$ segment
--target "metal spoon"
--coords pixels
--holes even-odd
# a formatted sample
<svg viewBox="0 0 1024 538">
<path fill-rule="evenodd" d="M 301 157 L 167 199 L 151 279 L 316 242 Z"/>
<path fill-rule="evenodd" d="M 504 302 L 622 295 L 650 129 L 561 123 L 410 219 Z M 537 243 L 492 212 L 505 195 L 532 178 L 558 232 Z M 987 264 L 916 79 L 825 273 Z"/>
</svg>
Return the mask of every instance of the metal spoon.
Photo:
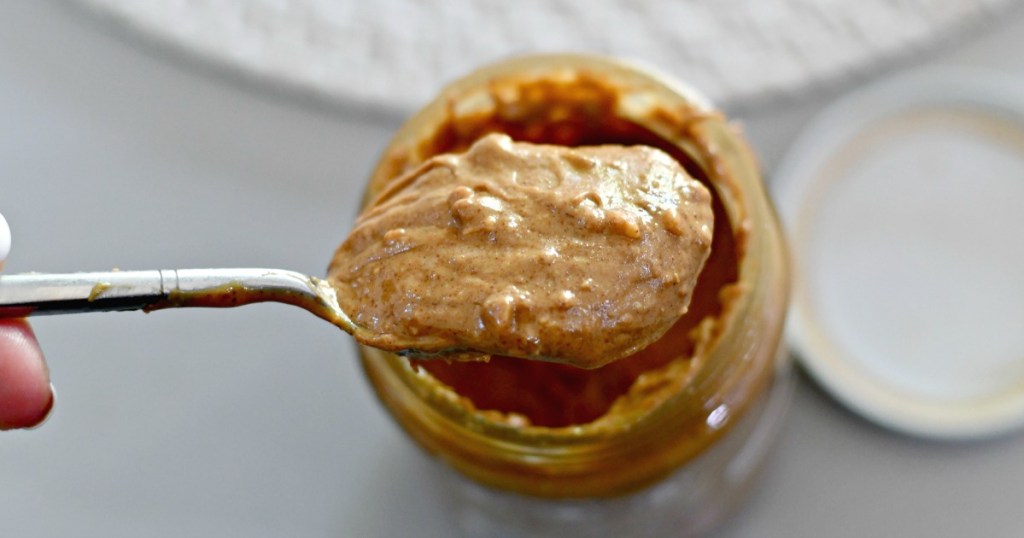
<svg viewBox="0 0 1024 538">
<path fill-rule="evenodd" d="M 298 306 L 331 323 L 356 337 L 370 334 L 368 330 L 354 323 L 339 305 L 334 288 L 321 279 L 285 269 L 195 269 L 95 272 L 57 274 L 32 273 L 0 275 L 0 318 L 88 312 L 142 310 L 147 312 L 167 308 L 190 307 L 233 307 L 262 302 L 277 302 Z M 413 349 L 396 350 L 399 354 L 422 356 Z"/>
</svg>

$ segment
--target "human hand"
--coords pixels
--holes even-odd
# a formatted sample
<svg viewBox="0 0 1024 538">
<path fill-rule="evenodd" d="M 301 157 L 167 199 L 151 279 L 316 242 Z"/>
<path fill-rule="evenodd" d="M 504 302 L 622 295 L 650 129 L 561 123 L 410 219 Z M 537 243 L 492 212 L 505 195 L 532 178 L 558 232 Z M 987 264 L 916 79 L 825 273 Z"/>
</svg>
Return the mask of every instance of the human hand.
<svg viewBox="0 0 1024 538">
<path fill-rule="evenodd" d="M 49 415 L 54 400 L 47 367 L 42 352 L 31 328 L 24 319 L 0 319 L 0 430 L 26 428 L 38 425 Z M 10 231 L 5 219 L 0 214 L 0 270 L 9 251 L 11 240 Z"/>
</svg>

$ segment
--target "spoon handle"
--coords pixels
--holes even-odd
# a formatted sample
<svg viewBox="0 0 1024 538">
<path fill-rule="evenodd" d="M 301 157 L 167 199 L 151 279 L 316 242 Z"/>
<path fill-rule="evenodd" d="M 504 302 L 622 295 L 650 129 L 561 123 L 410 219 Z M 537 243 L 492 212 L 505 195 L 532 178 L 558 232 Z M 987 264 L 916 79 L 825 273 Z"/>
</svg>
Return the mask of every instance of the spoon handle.
<svg viewBox="0 0 1024 538">
<path fill-rule="evenodd" d="M 94 272 L 56 274 L 34 273 L 0 275 L 0 318 L 101 311 L 154 310 L 173 307 L 231 307 L 270 301 L 286 303 L 304 308 L 325 319 L 338 323 L 338 306 L 332 290 L 321 280 L 292 271 L 272 269 L 174 269 L 164 270 Z"/>
</svg>

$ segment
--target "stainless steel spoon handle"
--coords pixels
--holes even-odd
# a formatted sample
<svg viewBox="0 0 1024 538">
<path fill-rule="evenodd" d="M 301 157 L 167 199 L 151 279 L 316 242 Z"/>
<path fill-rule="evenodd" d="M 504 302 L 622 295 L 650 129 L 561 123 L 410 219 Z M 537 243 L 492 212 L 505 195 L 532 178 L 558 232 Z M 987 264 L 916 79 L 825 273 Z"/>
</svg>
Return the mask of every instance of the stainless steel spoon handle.
<svg viewBox="0 0 1024 538">
<path fill-rule="evenodd" d="M 101 311 L 152 310 L 182 306 L 229 307 L 268 301 L 283 302 L 304 308 L 339 325 L 338 315 L 342 316 L 341 324 L 350 323 L 338 307 L 332 290 L 320 280 L 297 272 L 273 269 L 178 269 L 168 270 L 93 272 L 58 274 L 33 273 L 0 275 L 0 317 L 7 317 Z"/>
</svg>

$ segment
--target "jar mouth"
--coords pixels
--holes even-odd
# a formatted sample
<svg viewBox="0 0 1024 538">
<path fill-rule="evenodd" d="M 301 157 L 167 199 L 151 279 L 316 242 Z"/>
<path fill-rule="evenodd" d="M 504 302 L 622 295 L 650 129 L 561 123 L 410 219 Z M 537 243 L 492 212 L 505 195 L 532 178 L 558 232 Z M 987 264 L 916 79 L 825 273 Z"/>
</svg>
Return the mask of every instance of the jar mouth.
<svg viewBox="0 0 1024 538">
<path fill-rule="evenodd" d="M 720 374 L 720 365 L 707 363 L 718 340 L 733 322 L 737 304 L 746 293 L 739 279 L 746 261 L 748 218 L 737 186 L 723 169 L 705 125 L 721 125 L 722 117 L 692 91 L 667 84 L 635 68 L 588 56 L 554 55 L 523 58 L 480 71 L 452 86 L 401 130 L 370 182 L 370 196 L 389 180 L 437 153 L 460 151 L 488 132 L 504 132 L 516 140 L 569 146 L 642 143 L 666 150 L 713 191 L 716 204 L 716 237 L 711 250 L 728 258 L 704 273 L 719 280 L 697 283 L 705 295 L 703 311 L 691 313 L 673 341 L 648 352 L 639 371 L 628 371 L 629 383 L 613 397 L 606 397 L 603 411 L 583 413 L 583 420 L 560 416 L 555 420 L 538 420 L 540 411 L 524 413 L 513 405 L 487 405 L 480 394 L 466 394 L 472 387 L 493 386 L 475 377 L 461 388 L 445 370 L 466 369 L 494 373 L 498 364 L 458 365 L 417 363 L 393 356 L 391 360 L 403 379 L 444 417 L 472 431 L 507 440 L 522 438 L 554 445 L 575 445 L 626 430 L 640 431 L 646 423 L 660 423 L 655 416 L 670 412 L 707 413 L 703 410 L 670 404 L 674 400 L 700 401 L 701 388 L 713 384 L 704 379 Z M 565 374 L 580 380 L 594 373 Z M 557 368 L 555 364 L 536 368 Z"/>
</svg>

